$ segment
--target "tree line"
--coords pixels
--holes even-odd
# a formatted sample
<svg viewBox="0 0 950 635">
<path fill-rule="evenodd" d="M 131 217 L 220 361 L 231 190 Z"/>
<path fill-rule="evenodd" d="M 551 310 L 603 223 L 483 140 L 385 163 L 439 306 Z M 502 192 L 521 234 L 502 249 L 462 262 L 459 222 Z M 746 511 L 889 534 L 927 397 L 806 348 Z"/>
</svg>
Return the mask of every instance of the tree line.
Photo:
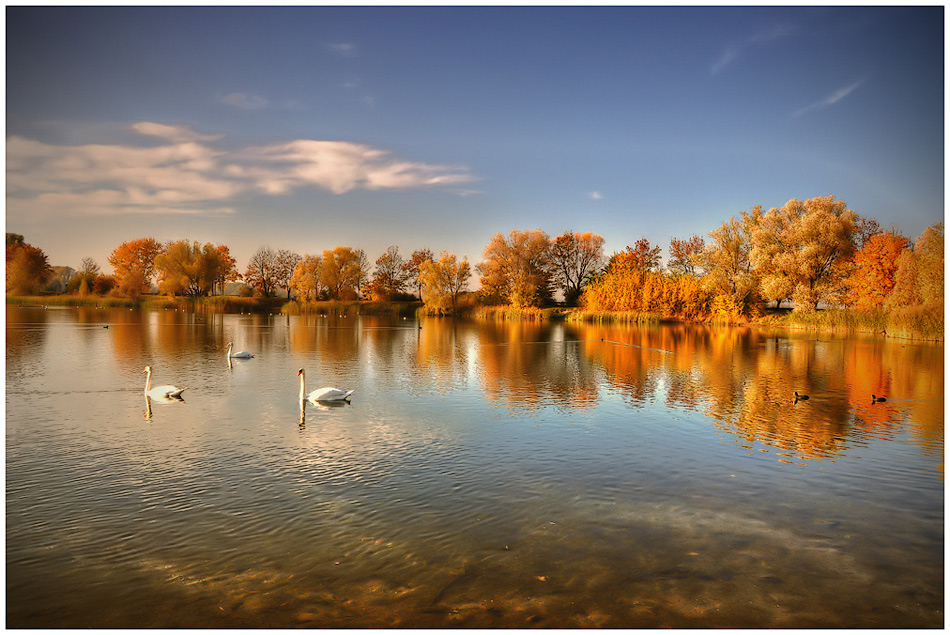
<svg viewBox="0 0 950 635">
<path fill-rule="evenodd" d="M 928 307 L 943 312 L 943 223 L 935 223 L 912 242 L 893 227 L 885 232 L 874 219 L 861 217 L 832 195 L 792 201 L 767 211 L 758 205 L 724 222 L 705 237 L 672 238 L 664 268 L 660 248 L 645 237 L 607 257 L 602 235 L 570 230 L 552 238 L 540 229 L 495 233 L 484 250 L 482 261 L 474 266 L 444 250 L 437 259 L 429 248 L 415 249 L 407 259 L 392 245 L 370 266 L 365 251 L 341 245 L 312 255 L 261 247 L 251 257 L 244 272 L 239 272 L 227 246 L 182 240 L 160 243 L 153 238 L 132 239 L 116 247 L 107 258 L 114 272 L 105 275 L 91 258 L 84 259 L 79 270 L 50 266 L 45 253 L 16 234 L 7 233 L 7 294 L 30 295 L 41 292 L 115 295 L 136 298 L 155 289 L 161 294 L 199 297 L 224 293 L 228 283 L 242 283 L 241 294 L 271 297 L 282 291 L 301 302 L 362 299 L 389 301 L 420 298 L 430 310 L 446 313 L 458 310 L 461 304 L 508 305 L 520 308 L 552 306 L 558 293 L 564 304 L 596 312 L 635 312 L 694 318 L 717 315 L 736 316 L 757 314 L 766 303 L 794 302 L 795 312 L 812 312 L 822 304 L 864 310 Z M 467 291 L 473 274 L 479 274 L 480 287 L 474 294 Z"/>
</svg>

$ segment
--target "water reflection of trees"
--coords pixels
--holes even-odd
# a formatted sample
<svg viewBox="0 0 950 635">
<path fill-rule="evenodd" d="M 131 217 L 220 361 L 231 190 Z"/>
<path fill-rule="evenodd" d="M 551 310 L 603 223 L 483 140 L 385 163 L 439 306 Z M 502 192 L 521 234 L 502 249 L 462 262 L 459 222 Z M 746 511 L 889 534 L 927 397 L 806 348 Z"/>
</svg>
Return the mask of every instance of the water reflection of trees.
<svg viewBox="0 0 950 635">
<path fill-rule="evenodd" d="M 584 342 L 580 342 L 577 329 L 561 324 L 526 322 L 491 322 L 482 324 L 478 330 L 478 353 L 479 375 L 487 398 L 513 410 L 536 410 L 547 405 L 569 410 L 593 406 L 597 399 L 597 375 L 589 360 L 581 353 Z"/>
<path fill-rule="evenodd" d="M 880 340 L 847 340 L 804 334 L 788 334 L 760 329 L 703 327 L 682 325 L 647 328 L 591 326 L 584 337 L 599 344 L 587 347 L 588 355 L 607 371 L 607 381 L 628 397 L 634 404 L 662 400 L 671 405 L 701 411 L 750 449 L 755 442 L 778 450 L 781 457 L 815 459 L 837 455 L 860 437 L 890 435 L 910 424 L 920 444 L 939 458 L 942 454 L 943 422 L 942 347 L 930 345 L 911 346 Z M 888 403 L 871 404 L 871 394 L 890 396 Z M 811 395 L 809 400 L 794 404 L 793 391 Z"/>
</svg>

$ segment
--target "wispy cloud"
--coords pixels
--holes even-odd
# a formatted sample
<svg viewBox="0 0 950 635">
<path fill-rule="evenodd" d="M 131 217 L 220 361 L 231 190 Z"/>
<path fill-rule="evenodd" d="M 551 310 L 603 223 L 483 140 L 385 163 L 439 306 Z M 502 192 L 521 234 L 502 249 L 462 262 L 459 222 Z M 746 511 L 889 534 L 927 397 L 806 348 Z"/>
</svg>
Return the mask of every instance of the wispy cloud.
<svg viewBox="0 0 950 635">
<path fill-rule="evenodd" d="M 245 110 L 253 111 L 262 109 L 268 106 L 269 100 L 258 95 L 249 95 L 245 93 L 232 93 L 221 99 L 223 103 Z"/>
<path fill-rule="evenodd" d="M 304 187 L 317 187 L 339 195 L 354 190 L 399 190 L 454 186 L 478 180 L 466 167 L 419 162 L 401 158 L 386 150 L 344 141 L 300 140 L 228 151 L 214 148 L 211 143 L 223 136 L 200 134 L 186 127 L 140 121 L 128 127 L 137 134 L 159 138 L 164 142 L 152 147 L 125 145 L 90 144 L 69 146 L 53 145 L 13 135 L 7 141 L 7 210 L 10 215 L 40 214 L 47 217 L 63 213 L 74 215 L 129 214 L 233 214 L 233 202 L 241 193 L 256 192 L 274 195 L 289 194 Z"/>
<path fill-rule="evenodd" d="M 823 109 L 832 106 L 846 97 L 863 84 L 865 80 L 861 79 L 847 86 L 840 88 L 827 97 L 819 101 L 804 107 L 792 113 L 792 117 L 799 117 L 809 112 Z"/>
<path fill-rule="evenodd" d="M 330 50 L 339 55 L 346 57 L 351 57 L 355 55 L 357 50 L 355 45 L 351 43 L 330 43 L 326 45 Z"/>
<path fill-rule="evenodd" d="M 757 45 L 766 44 L 789 37 L 794 34 L 796 30 L 793 24 L 777 24 L 762 29 L 739 41 L 731 44 L 718 56 L 711 67 L 710 74 L 714 76 L 720 73 L 741 57 L 748 49 Z"/>
<path fill-rule="evenodd" d="M 595 201 L 603 199 L 603 195 L 598 191 L 591 191 L 588 196 L 591 200 L 595 200 Z"/>
</svg>

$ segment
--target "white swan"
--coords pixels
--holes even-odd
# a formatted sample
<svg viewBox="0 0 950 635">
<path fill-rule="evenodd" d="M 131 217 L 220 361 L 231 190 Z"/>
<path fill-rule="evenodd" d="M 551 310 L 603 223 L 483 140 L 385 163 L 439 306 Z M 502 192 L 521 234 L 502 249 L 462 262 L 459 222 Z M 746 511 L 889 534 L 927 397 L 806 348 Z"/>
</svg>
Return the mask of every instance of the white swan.
<svg viewBox="0 0 950 635">
<path fill-rule="evenodd" d="M 146 366 L 142 372 L 147 374 L 146 382 L 144 390 L 144 394 L 148 397 L 159 399 L 177 398 L 181 398 L 181 393 L 185 390 L 172 385 L 163 385 L 152 388 L 150 385 L 152 371 L 150 366 Z"/>
<path fill-rule="evenodd" d="M 307 395 L 305 389 L 305 373 L 304 369 L 299 369 L 298 374 L 300 378 L 300 397 L 301 401 L 306 399 L 314 403 L 347 400 L 353 394 L 353 390 L 346 391 L 332 387 L 326 387 L 314 390 Z"/>
<path fill-rule="evenodd" d="M 228 358 L 240 358 L 245 359 L 254 357 L 254 355 L 246 351 L 242 351 L 232 354 L 232 350 L 233 342 L 228 342 Z"/>
</svg>

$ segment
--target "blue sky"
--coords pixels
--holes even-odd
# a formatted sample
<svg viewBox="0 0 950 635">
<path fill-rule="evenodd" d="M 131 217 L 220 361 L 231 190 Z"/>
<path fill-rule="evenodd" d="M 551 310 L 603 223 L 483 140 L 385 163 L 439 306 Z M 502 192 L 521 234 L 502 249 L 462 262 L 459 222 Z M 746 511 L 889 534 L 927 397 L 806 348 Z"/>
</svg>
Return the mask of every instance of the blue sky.
<svg viewBox="0 0 950 635">
<path fill-rule="evenodd" d="M 672 236 L 705 235 L 727 219 L 758 204 L 768 209 L 794 198 L 835 195 L 859 213 L 914 238 L 944 215 L 944 7 L 642 7 L 236 7 L 7 7 L 6 227 L 47 252 L 53 265 L 77 266 L 88 255 L 110 272 L 105 258 L 122 241 L 145 236 L 227 244 L 242 270 L 258 246 L 315 254 L 342 244 L 365 250 L 371 263 L 392 244 L 405 256 L 423 246 L 478 262 L 493 233 L 539 228 L 554 236 L 570 229 L 604 235 L 608 255 L 644 237 L 666 249 Z"/>
</svg>

